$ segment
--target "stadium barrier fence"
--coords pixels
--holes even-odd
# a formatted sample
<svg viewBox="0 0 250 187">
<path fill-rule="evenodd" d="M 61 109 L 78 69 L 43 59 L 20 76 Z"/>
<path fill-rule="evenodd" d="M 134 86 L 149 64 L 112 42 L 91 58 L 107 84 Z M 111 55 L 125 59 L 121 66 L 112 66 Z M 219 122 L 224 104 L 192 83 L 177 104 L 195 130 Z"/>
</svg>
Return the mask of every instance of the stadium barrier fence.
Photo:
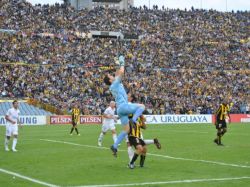
<svg viewBox="0 0 250 187">
<path fill-rule="evenodd" d="M 145 115 L 147 124 L 202 124 L 214 124 L 215 122 L 215 116 L 213 115 Z M 72 119 L 70 115 L 53 115 L 51 116 L 22 116 L 21 115 L 20 120 L 23 125 L 68 125 L 72 123 Z M 87 125 L 85 124 L 94 125 L 101 125 L 102 123 L 102 116 L 98 115 L 81 115 L 80 117 L 79 124 L 82 125 Z M 250 125 L 250 114 L 231 114 L 231 123 L 242 123 L 246 124 L 249 123 Z M 5 116 L 0 116 L 0 125 L 6 125 L 6 123 Z M 117 124 L 120 124 L 120 120 L 118 120 Z"/>
</svg>

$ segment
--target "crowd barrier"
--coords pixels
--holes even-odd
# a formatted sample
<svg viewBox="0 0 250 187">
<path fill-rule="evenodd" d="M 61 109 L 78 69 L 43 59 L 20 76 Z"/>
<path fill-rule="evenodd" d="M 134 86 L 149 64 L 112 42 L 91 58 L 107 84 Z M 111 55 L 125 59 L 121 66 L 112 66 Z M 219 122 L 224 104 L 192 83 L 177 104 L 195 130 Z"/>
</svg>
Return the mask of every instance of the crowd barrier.
<svg viewBox="0 0 250 187">
<path fill-rule="evenodd" d="M 43 125 L 47 124 L 47 117 L 45 116 L 21 116 L 19 119 L 21 123 L 21 124 L 26 125 Z M 5 116 L 0 116 L 0 125 L 6 125 L 6 123 Z"/>
<path fill-rule="evenodd" d="M 250 114 L 230 114 L 230 120 L 231 118 L 230 122 L 233 123 L 250 123 Z M 213 116 L 213 124 L 215 121 L 215 116 Z"/>
<path fill-rule="evenodd" d="M 47 124 L 55 125 L 59 124 L 64 125 L 70 124 L 72 123 L 72 119 L 71 116 L 67 115 L 59 115 L 61 116 L 55 115 L 57 116 L 49 116 L 49 123 Z M 80 119 L 79 124 L 102 124 L 102 116 L 94 115 L 88 115 L 86 116 L 80 116 Z"/>
<path fill-rule="evenodd" d="M 214 115 L 145 115 L 147 124 L 214 124 L 215 120 L 215 119 Z M 20 120 L 23 125 L 68 125 L 72 123 L 72 120 L 70 115 L 54 115 L 52 116 L 22 116 L 21 115 Z M 98 125 L 102 124 L 102 116 L 94 115 L 84 115 L 80 116 L 79 124 L 82 125 L 88 124 L 91 125 Z M 231 123 L 250 123 L 250 114 L 231 114 Z M 0 116 L 0 125 L 5 125 L 6 123 L 5 116 Z M 117 124 L 120 124 L 120 120 L 118 120 Z"/>
</svg>

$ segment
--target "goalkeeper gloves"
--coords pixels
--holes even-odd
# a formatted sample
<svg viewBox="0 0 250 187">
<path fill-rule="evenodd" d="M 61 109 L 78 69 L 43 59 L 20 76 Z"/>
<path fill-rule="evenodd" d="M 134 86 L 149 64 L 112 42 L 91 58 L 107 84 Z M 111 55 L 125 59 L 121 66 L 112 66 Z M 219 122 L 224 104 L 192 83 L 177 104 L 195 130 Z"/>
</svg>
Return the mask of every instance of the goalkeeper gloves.
<svg viewBox="0 0 250 187">
<path fill-rule="evenodd" d="M 123 55 L 120 55 L 119 58 L 119 62 L 120 66 L 125 66 L 125 59 Z"/>
</svg>

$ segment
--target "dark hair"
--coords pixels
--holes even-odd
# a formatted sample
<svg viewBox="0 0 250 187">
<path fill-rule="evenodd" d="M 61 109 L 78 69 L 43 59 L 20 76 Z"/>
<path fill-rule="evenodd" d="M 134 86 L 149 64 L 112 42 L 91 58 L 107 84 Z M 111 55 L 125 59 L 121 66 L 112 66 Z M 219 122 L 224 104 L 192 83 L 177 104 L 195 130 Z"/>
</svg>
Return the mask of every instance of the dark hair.
<svg viewBox="0 0 250 187">
<path fill-rule="evenodd" d="M 131 97 L 132 98 L 131 102 L 136 102 L 137 100 L 134 94 L 132 94 Z"/>
<path fill-rule="evenodd" d="M 105 81 L 103 82 L 107 85 L 111 85 L 110 78 L 109 79 L 108 75 L 106 75 L 103 80 Z"/>
<path fill-rule="evenodd" d="M 13 105 L 19 101 L 15 100 L 12 102 Z"/>
<path fill-rule="evenodd" d="M 130 119 L 134 118 L 133 117 L 133 114 L 129 114 L 128 117 Z"/>
</svg>

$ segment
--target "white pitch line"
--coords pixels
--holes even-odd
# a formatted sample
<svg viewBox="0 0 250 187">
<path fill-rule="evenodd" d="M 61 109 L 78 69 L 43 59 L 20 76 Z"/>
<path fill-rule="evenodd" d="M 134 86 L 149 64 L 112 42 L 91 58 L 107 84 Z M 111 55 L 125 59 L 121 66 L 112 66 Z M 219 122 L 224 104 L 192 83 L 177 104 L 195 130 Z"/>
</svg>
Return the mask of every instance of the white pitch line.
<svg viewBox="0 0 250 187">
<path fill-rule="evenodd" d="M 26 180 L 30 181 L 34 183 L 40 184 L 45 186 L 54 187 L 59 187 L 56 185 L 45 182 L 29 177 L 22 175 L 21 174 L 10 171 L 0 168 L 0 172 L 15 176 Z"/>
<path fill-rule="evenodd" d="M 250 166 L 245 165 L 233 164 L 221 162 L 216 161 L 204 160 L 193 159 L 177 157 L 174 157 L 166 155 L 155 154 L 151 153 L 147 153 L 147 155 L 149 155 L 153 156 L 166 158 L 170 159 L 181 160 L 197 162 L 207 163 L 220 165 L 227 166 L 235 167 L 246 168 L 250 168 Z M 61 143 L 66 144 L 78 146 L 87 147 L 101 149 L 108 149 L 110 148 L 104 147 L 103 147 L 87 145 L 80 144 L 69 142 L 55 140 L 45 139 L 41 139 L 39 140 L 45 141 L 57 143 Z M 118 151 L 127 152 L 127 150 L 118 149 L 120 150 Z"/>
<path fill-rule="evenodd" d="M 169 132 L 172 133 L 170 132 L 184 133 L 193 133 L 206 134 L 210 132 L 206 132 L 194 131 L 189 130 L 185 131 L 181 130 L 182 131 L 176 130 L 170 130 L 166 131 Z"/>
<path fill-rule="evenodd" d="M 180 160 L 190 161 L 199 162 L 208 163 L 227 166 L 237 167 L 246 168 L 250 168 L 250 166 L 243 165 L 233 164 L 220 162 L 216 161 L 202 160 L 191 159 L 187 158 L 175 157 L 165 155 L 161 155 L 157 154 L 147 153 L 147 155 L 149 155 L 158 157 L 162 157 L 171 159 Z"/>
<path fill-rule="evenodd" d="M 203 179 L 197 179 L 181 180 L 171 181 L 153 182 L 138 183 L 122 184 L 115 184 L 97 185 L 90 185 L 74 186 L 75 187 L 112 187 L 129 186 L 134 186 L 155 185 L 170 184 L 187 183 L 207 182 L 216 181 L 224 181 L 237 180 L 246 179 L 250 179 L 250 177 L 235 177 L 233 178 L 221 178 Z"/>
<path fill-rule="evenodd" d="M 78 146 L 87 147 L 93 148 L 104 149 L 108 149 L 110 148 L 104 147 L 95 146 L 87 145 L 79 144 L 70 142 L 62 141 L 55 140 L 45 139 L 41 139 L 39 140 L 45 141 L 57 143 L 61 143 L 65 144 Z"/>
</svg>

